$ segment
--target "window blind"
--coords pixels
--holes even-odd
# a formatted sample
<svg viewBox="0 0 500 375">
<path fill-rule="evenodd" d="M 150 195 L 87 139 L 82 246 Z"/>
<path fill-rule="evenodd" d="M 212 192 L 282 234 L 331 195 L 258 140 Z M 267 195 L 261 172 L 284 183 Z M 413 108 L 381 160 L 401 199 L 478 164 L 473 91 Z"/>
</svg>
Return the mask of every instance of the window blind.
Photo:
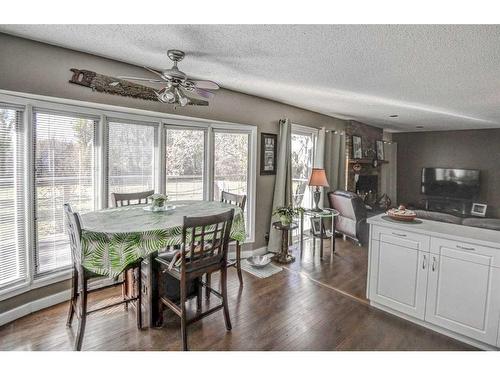
<svg viewBox="0 0 500 375">
<path fill-rule="evenodd" d="M 154 153 L 155 147 L 156 125 L 150 124 L 134 123 L 126 122 L 119 120 L 108 120 L 108 171 L 107 180 L 109 204 L 111 204 L 111 193 L 128 193 L 154 190 Z"/>
<path fill-rule="evenodd" d="M 36 273 L 41 274 L 66 267 L 71 264 L 71 256 L 68 238 L 65 228 L 65 221 L 63 207 L 63 203 L 70 203 L 75 211 L 84 212 L 94 209 L 94 145 L 95 133 L 98 119 L 83 115 L 51 112 L 35 109 L 33 113 L 34 135 L 34 160 L 35 170 L 34 179 L 35 189 Z"/>
<path fill-rule="evenodd" d="M 0 105 L 0 288 L 23 281 L 27 278 L 26 255 L 26 242 L 25 183 L 25 152 L 23 132 L 23 111 Z"/>
<path fill-rule="evenodd" d="M 240 195 L 248 195 L 249 167 L 249 143 L 250 135 L 245 132 L 235 132 L 214 130 L 214 176 L 213 180 L 214 184 L 214 200 L 218 201 L 221 197 L 222 191 L 225 191 Z M 245 222 L 248 230 L 249 221 L 248 218 L 248 208 L 245 211 Z"/>
<path fill-rule="evenodd" d="M 175 200 L 181 200 L 185 199 L 194 200 L 202 200 L 204 197 L 204 180 L 205 146 L 205 140 L 206 130 L 190 129 L 168 128 L 166 132 L 166 191 L 168 196 Z"/>
</svg>

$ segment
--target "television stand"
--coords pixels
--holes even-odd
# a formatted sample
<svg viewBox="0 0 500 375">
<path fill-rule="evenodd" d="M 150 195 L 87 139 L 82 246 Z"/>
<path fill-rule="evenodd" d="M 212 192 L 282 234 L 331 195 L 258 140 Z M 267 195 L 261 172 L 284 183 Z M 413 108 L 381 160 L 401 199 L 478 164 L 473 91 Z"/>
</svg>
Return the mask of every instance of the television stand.
<svg viewBox="0 0 500 375">
<path fill-rule="evenodd" d="M 449 198 L 431 197 L 423 199 L 424 203 L 425 210 L 430 211 L 434 211 L 441 212 L 461 217 L 469 217 L 472 205 L 472 201 L 457 199 Z"/>
</svg>

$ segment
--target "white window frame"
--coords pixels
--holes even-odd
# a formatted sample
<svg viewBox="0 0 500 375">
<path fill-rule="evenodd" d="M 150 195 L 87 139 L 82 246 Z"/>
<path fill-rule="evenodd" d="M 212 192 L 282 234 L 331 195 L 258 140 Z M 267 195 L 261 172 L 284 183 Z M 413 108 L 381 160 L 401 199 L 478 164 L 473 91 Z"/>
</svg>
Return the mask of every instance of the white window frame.
<svg viewBox="0 0 500 375">
<path fill-rule="evenodd" d="M 210 144 L 209 139 L 209 125 L 198 125 L 200 124 L 183 125 L 173 124 L 169 121 L 165 121 L 162 125 L 163 131 L 163 145 L 164 149 L 162 151 L 163 159 L 165 164 L 163 169 L 158 172 L 162 173 L 163 185 L 161 186 L 162 190 L 158 190 L 163 194 L 167 193 L 166 192 L 166 141 L 167 133 L 169 129 L 176 130 L 195 130 L 204 131 L 204 152 L 203 175 L 203 200 L 209 200 L 207 186 L 209 178 L 209 169 L 208 164 L 211 164 L 209 149 Z"/>
<path fill-rule="evenodd" d="M 100 118 L 95 133 L 95 203 L 97 208 L 106 208 L 108 204 L 107 189 L 107 118 L 158 124 L 155 142 L 155 190 L 159 192 L 165 192 L 165 132 L 167 127 L 193 128 L 202 127 L 207 129 L 206 135 L 204 172 L 205 176 L 205 199 L 213 200 L 213 129 L 240 132 L 245 132 L 249 134 L 249 161 L 247 204 L 246 208 L 248 213 L 247 236 L 245 243 L 253 243 L 255 239 L 255 215 L 256 193 L 257 163 L 257 127 L 253 125 L 216 121 L 145 110 L 135 109 L 103 104 L 17 92 L 0 89 L 0 102 L 24 107 L 24 128 L 26 160 L 27 165 L 25 175 L 27 185 L 25 194 L 28 219 L 26 223 L 27 259 L 28 264 L 26 281 L 0 290 L 0 301 L 7 299 L 34 289 L 69 279 L 71 275 L 71 269 L 66 269 L 35 277 L 35 267 L 34 208 L 34 179 L 33 168 L 34 162 L 33 147 L 33 107 L 45 110 L 50 110 L 96 116 Z"/>
<path fill-rule="evenodd" d="M 109 208 L 109 178 L 108 174 L 109 162 L 109 123 L 114 122 L 116 123 L 121 122 L 125 124 L 152 127 L 154 130 L 153 152 L 154 156 L 153 163 L 153 187 L 155 191 L 159 191 L 158 180 L 158 172 L 160 153 L 158 149 L 160 122 L 148 121 L 144 121 L 136 119 L 132 119 L 127 116 L 113 117 L 102 115 L 100 123 L 103 130 L 102 147 L 102 162 L 99 164 L 102 170 L 100 178 L 102 181 L 95 190 L 99 190 L 100 196 L 95 200 L 98 201 L 103 200 L 99 205 L 100 208 Z"/>
<path fill-rule="evenodd" d="M 312 136 L 313 142 L 312 159 L 312 165 L 314 168 L 316 161 L 316 156 L 317 144 L 319 133 L 319 129 L 317 128 L 292 123 L 292 134 L 296 134 L 308 136 Z M 310 206 L 313 207 L 313 200 L 312 195 L 311 193 Z"/>
</svg>

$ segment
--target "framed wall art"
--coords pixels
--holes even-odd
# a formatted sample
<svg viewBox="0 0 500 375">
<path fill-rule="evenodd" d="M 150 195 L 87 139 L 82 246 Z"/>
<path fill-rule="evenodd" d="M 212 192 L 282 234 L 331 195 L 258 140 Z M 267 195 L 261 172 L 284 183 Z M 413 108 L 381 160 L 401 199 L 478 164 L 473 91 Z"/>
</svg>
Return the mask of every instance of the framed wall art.
<svg viewBox="0 0 500 375">
<path fill-rule="evenodd" d="M 362 138 L 358 136 L 352 136 L 352 149 L 353 159 L 362 159 L 363 155 L 362 150 Z"/>
<path fill-rule="evenodd" d="M 384 146 L 384 142 L 380 140 L 377 140 L 376 143 L 376 151 L 377 159 L 380 160 L 385 160 Z"/>
<path fill-rule="evenodd" d="M 260 167 L 260 175 L 275 175 L 276 173 L 277 144 L 277 135 L 268 133 L 261 133 L 261 144 Z"/>
</svg>

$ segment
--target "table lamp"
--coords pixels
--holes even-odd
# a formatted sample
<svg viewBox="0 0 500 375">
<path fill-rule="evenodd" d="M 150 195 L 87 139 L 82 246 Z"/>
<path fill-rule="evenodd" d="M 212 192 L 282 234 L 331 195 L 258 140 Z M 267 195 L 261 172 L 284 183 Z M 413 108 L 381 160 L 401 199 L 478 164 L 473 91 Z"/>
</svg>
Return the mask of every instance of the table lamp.
<svg viewBox="0 0 500 375">
<path fill-rule="evenodd" d="M 308 185 L 317 187 L 313 193 L 313 197 L 315 205 L 312 211 L 322 211 L 318 206 L 321 196 L 320 187 L 328 187 L 329 185 L 326 177 L 325 170 L 321 168 L 313 168 L 309 180 Z"/>
</svg>

